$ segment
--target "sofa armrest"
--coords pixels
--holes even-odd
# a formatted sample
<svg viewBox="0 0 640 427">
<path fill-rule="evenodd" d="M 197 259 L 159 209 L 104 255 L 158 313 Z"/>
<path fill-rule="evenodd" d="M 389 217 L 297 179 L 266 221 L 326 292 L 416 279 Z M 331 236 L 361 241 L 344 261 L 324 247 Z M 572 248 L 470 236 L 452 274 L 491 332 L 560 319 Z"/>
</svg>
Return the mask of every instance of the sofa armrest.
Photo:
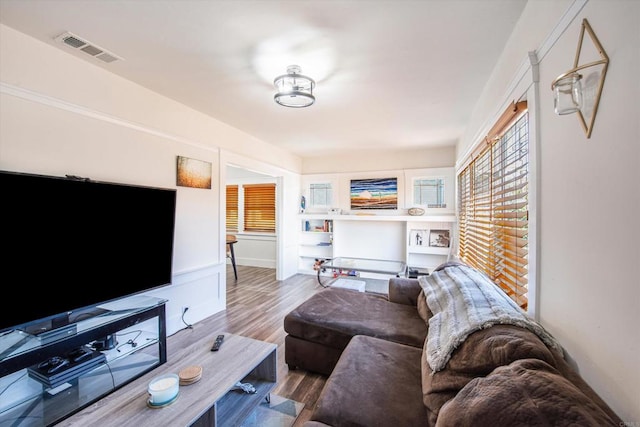
<svg viewBox="0 0 640 427">
<path fill-rule="evenodd" d="M 388 300 L 391 302 L 413 306 L 417 306 L 418 297 L 422 289 L 418 280 L 419 279 L 409 278 L 394 277 L 389 280 Z"/>
</svg>

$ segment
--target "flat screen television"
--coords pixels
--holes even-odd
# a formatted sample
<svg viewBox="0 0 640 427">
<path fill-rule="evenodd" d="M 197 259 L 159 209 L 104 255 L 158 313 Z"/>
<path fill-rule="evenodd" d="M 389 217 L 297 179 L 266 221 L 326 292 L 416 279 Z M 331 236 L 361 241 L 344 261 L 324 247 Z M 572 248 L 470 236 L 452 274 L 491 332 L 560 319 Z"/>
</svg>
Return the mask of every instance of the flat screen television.
<svg viewBox="0 0 640 427">
<path fill-rule="evenodd" d="M 2 278 L 0 313 L 0 332 L 43 321 L 50 321 L 52 330 L 61 323 L 74 321 L 74 313 L 107 302 L 171 284 L 172 272 L 176 195 L 176 190 L 96 181 L 75 177 L 59 177 L 4 171 L 0 171 L 0 204 L 2 212 L 2 228 L 1 239 L 4 254 L 0 259 Z M 10 294 L 19 296 L 11 299 Z"/>
</svg>

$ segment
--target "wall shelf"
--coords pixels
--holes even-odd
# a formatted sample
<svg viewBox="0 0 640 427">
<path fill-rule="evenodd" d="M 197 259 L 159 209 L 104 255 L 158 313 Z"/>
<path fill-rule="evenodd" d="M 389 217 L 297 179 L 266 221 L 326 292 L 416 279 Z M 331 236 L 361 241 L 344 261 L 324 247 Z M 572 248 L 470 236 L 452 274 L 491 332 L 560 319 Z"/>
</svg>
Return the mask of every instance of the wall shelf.
<svg viewBox="0 0 640 427">
<path fill-rule="evenodd" d="M 429 246 L 429 230 L 448 230 L 450 237 L 454 236 L 457 219 L 455 214 L 450 212 L 439 215 L 430 214 L 421 216 L 401 215 L 372 215 L 342 214 L 338 215 L 310 213 L 297 215 L 301 225 L 298 246 L 298 272 L 305 274 L 315 274 L 313 267 L 316 259 L 327 259 L 339 256 L 347 256 L 377 259 L 404 260 L 409 267 L 430 271 L 447 260 L 452 248 Z M 419 229 L 424 235 L 420 246 L 412 241 L 412 233 Z M 322 231 L 328 227 L 332 232 Z M 305 231 L 309 229 L 318 231 Z"/>
<path fill-rule="evenodd" d="M 299 218 L 303 220 L 323 220 L 325 219 L 335 221 L 376 221 L 423 222 L 456 222 L 457 219 L 455 213 L 444 213 L 440 215 L 424 215 L 420 216 L 402 215 L 362 215 L 354 214 L 340 215 L 318 214 L 300 214 Z"/>
<path fill-rule="evenodd" d="M 305 216 L 301 216 L 298 252 L 298 271 L 309 274 L 314 272 L 313 267 L 317 259 L 329 259 L 333 257 L 333 221 L 325 216 L 315 216 L 311 217 Z"/>
</svg>

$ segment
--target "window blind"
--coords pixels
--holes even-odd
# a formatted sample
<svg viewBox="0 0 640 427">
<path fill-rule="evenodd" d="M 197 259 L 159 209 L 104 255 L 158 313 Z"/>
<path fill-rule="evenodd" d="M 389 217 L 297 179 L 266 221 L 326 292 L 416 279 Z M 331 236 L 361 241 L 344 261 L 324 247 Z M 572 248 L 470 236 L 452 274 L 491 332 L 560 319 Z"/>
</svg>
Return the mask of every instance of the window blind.
<svg viewBox="0 0 640 427">
<path fill-rule="evenodd" d="M 275 195 L 275 184 L 249 184 L 243 185 L 244 195 L 244 231 L 275 232 L 275 208 L 276 204 Z"/>
<path fill-rule="evenodd" d="M 238 185 L 226 185 L 226 229 L 230 231 L 238 231 Z"/>
<path fill-rule="evenodd" d="M 458 175 L 459 255 L 462 260 L 483 271 L 514 300 L 523 308 L 527 309 L 528 263 L 528 189 L 529 162 L 528 116 L 525 101 L 512 106 L 499 120 L 500 126 L 492 128 L 493 136 L 487 138 L 487 144 Z M 510 115 L 510 121 L 504 118 Z"/>
</svg>

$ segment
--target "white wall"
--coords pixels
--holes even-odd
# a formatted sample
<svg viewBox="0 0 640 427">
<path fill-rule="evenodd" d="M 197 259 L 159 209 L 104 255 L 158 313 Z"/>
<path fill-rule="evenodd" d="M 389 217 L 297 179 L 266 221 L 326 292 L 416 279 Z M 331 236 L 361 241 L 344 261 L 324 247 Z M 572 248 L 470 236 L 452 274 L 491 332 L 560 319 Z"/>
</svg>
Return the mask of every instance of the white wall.
<svg viewBox="0 0 640 427">
<path fill-rule="evenodd" d="M 378 150 L 371 152 L 354 151 L 336 156 L 328 156 L 306 157 L 302 159 L 302 173 L 307 174 L 312 174 L 344 172 L 361 172 L 381 170 L 429 168 L 450 167 L 455 163 L 456 146 L 451 146 L 416 150 Z M 390 146 L 393 146 L 393 141 L 389 141 Z"/>
<path fill-rule="evenodd" d="M 489 123 L 500 112 L 504 102 L 521 94 L 507 93 L 511 77 L 503 70 L 515 71 L 526 59 L 527 51 L 540 48 L 570 5 L 574 12 L 566 30 L 557 32 L 557 40 L 540 59 L 539 103 L 534 103 L 537 140 L 538 217 L 538 316 L 543 325 L 556 336 L 576 363 L 582 376 L 628 425 L 640 425 L 640 396 L 637 390 L 640 378 L 637 362 L 640 351 L 640 285 L 640 223 L 635 219 L 640 209 L 640 107 L 638 103 L 640 96 L 640 2 L 623 0 L 594 0 L 587 2 L 559 2 L 563 8 L 546 1 L 529 2 L 497 69 L 475 111 L 475 124 L 458 146 L 458 161 L 483 131 L 484 123 Z M 573 66 L 582 18 L 588 20 L 610 58 L 610 64 L 592 136 L 587 140 L 576 115 L 555 116 L 550 82 Z"/>
<path fill-rule="evenodd" d="M 370 170 L 366 172 L 359 172 L 346 170 L 334 173 L 302 174 L 302 194 L 309 202 L 310 198 L 309 191 L 311 183 L 331 183 L 333 199 L 331 206 L 318 208 L 307 203 L 306 213 L 327 213 L 328 208 L 339 208 L 343 214 L 354 214 L 360 211 L 351 211 L 350 186 L 353 179 L 397 178 L 398 199 L 396 210 L 382 210 L 370 212 L 379 215 L 407 215 L 407 210 L 415 205 L 413 201 L 413 179 L 420 178 L 443 178 L 445 183 L 445 208 L 430 208 L 424 207 L 425 214 L 441 215 L 455 213 L 455 179 L 454 168 L 450 164 L 446 167 L 427 167 L 416 169 L 398 169 Z"/>
<path fill-rule="evenodd" d="M 270 171 L 277 170 L 281 188 L 280 199 L 288 200 L 292 216 L 297 212 L 293 201 L 298 199 L 298 176 L 302 161 L 295 156 L 255 139 L 236 129 L 106 71 L 99 67 L 0 24 L 0 169 L 60 176 L 72 174 L 99 180 L 177 189 L 177 212 L 172 285 L 152 293 L 167 299 L 167 329 L 170 334 L 182 328 L 180 307 L 191 307 L 185 319 L 192 324 L 226 307 L 225 274 L 226 250 L 220 216 L 224 209 L 224 192 L 219 190 L 225 181 L 225 166 L 228 158 Z M 213 167 L 212 190 L 175 187 L 175 171 L 177 154 L 211 162 Z M 296 268 L 294 255 L 289 266 L 283 260 L 279 275 L 292 274 Z M 284 237 L 294 242 L 283 242 L 282 248 L 295 247 L 295 235 L 283 232 Z"/>
<path fill-rule="evenodd" d="M 454 193 L 455 187 L 454 168 L 450 166 L 433 168 L 385 170 L 373 170 L 366 172 L 345 171 L 338 173 L 314 174 L 303 174 L 301 178 L 302 184 L 302 194 L 307 200 L 306 214 L 326 214 L 329 208 L 340 208 L 342 215 L 366 215 L 366 220 L 360 221 L 352 219 L 339 221 L 339 217 L 334 218 L 332 257 L 353 257 L 394 260 L 407 260 L 406 243 L 407 228 L 404 221 L 377 220 L 373 217 L 407 216 L 408 209 L 415 206 L 413 202 L 413 178 L 443 178 L 445 183 L 445 198 L 446 208 L 430 208 L 424 207 L 425 213 L 422 218 L 433 215 L 454 215 L 455 198 Z M 360 211 L 350 209 L 350 187 L 352 179 L 368 179 L 370 178 L 397 178 L 397 186 L 398 194 L 397 209 Z M 333 200 L 329 206 L 311 207 L 309 190 L 312 183 L 331 184 Z M 303 272 L 307 270 L 307 260 L 301 263 L 299 270 Z M 310 254 L 306 253 L 304 258 Z"/>
</svg>

